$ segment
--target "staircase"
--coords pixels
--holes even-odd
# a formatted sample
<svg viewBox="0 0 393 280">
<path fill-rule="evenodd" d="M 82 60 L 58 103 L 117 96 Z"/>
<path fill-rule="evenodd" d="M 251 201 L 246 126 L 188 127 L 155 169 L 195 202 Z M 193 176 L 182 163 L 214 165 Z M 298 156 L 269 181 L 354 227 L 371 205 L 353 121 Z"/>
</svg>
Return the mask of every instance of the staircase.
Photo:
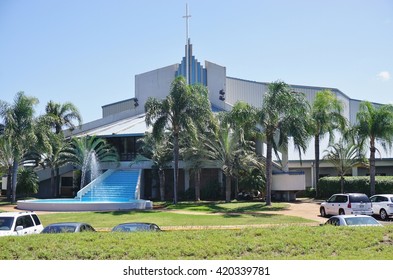
<svg viewBox="0 0 393 280">
<path fill-rule="evenodd" d="M 136 199 L 135 195 L 138 183 L 139 177 L 139 170 L 115 170 L 108 176 L 101 181 L 89 188 L 89 190 L 80 197 L 81 201 L 98 201 L 125 202 Z"/>
</svg>

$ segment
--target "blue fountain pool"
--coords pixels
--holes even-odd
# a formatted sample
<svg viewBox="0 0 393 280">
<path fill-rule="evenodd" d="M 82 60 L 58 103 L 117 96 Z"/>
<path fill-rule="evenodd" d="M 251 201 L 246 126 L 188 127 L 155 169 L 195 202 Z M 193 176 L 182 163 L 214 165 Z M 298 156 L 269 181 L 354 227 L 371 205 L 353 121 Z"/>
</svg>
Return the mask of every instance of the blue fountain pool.
<svg viewBox="0 0 393 280">
<path fill-rule="evenodd" d="M 131 200 L 127 201 L 123 199 L 99 200 L 94 200 L 66 199 L 39 199 L 35 200 L 17 200 L 17 208 L 22 210 L 37 211 L 63 211 L 67 212 L 72 211 L 122 211 L 136 209 L 152 209 L 153 205 L 151 201 L 147 200 Z"/>
</svg>

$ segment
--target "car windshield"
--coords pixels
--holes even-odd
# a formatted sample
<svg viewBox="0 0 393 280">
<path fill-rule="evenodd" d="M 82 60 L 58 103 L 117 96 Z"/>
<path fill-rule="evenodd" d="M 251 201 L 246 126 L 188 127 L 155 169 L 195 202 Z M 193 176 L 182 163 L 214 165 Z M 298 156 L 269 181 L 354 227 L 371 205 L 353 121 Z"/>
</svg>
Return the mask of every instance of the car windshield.
<svg viewBox="0 0 393 280">
<path fill-rule="evenodd" d="M 350 226 L 353 225 L 379 225 L 378 221 L 371 217 L 347 217 L 346 219 L 345 217 L 346 224 Z"/>
<path fill-rule="evenodd" d="M 75 232 L 76 228 L 76 226 L 68 225 L 54 225 L 52 226 L 47 226 L 43 231 L 43 233 L 64 233 Z"/>
<path fill-rule="evenodd" d="M 113 231 L 122 232 L 127 232 L 142 231 L 146 231 L 150 230 L 150 225 L 144 224 L 126 224 L 124 225 L 119 225 L 114 228 Z"/>
<path fill-rule="evenodd" d="M 14 220 L 14 217 L 0 217 L 0 230 L 11 230 L 12 225 Z"/>
</svg>

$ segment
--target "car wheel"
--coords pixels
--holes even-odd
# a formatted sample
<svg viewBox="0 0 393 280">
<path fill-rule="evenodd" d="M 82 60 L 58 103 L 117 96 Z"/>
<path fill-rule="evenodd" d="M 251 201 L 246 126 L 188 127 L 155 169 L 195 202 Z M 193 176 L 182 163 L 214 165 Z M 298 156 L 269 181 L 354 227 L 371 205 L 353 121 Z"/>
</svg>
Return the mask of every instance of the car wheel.
<svg viewBox="0 0 393 280">
<path fill-rule="evenodd" d="M 321 207 L 320 209 L 320 213 L 322 217 L 326 217 L 326 212 L 324 207 Z"/>
<path fill-rule="evenodd" d="M 380 212 L 380 218 L 383 220 L 387 220 L 388 218 L 388 217 L 387 213 L 385 209 L 381 209 Z"/>
<path fill-rule="evenodd" d="M 345 211 L 343 209 L 339 209 L 339 215 L 345 215 Z"/>
</svg>

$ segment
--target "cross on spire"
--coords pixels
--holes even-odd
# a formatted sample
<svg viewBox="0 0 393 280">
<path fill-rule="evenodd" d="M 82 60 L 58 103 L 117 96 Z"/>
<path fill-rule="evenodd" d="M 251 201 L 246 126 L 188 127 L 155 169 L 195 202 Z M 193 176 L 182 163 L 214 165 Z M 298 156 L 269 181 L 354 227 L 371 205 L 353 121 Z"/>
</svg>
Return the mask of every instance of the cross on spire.
<svg viewBox="0 0 393 280">
<path fill-rule="evenodd" d="M 188 12 L 188 4 L 186 4 L 186 15 L 182 17 L 186 19 L 186 44 L 188 44 L 189 38 L 189 19 L 191 16 Z"/>
</svg>

